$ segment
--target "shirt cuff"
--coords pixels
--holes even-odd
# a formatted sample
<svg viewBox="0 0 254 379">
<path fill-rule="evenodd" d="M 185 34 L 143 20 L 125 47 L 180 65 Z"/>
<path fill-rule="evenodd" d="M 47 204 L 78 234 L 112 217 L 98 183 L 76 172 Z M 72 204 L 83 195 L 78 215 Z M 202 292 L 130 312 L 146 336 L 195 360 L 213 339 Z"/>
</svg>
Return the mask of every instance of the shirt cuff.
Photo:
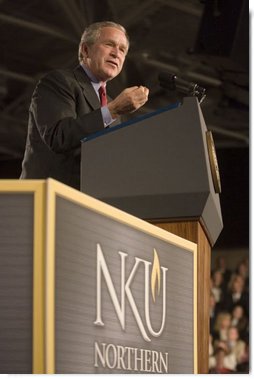
<svg viewBox="0 0 254 379">
<path fill-rule="evenodd" d="M 102 116 L 104 124 L 104 127 L 106 127 L 113 123 L 116 120 L 112 118 L 108 108 L 107 106 L 102 106 L 104 107 L 101 107 Z"/>
</svg>

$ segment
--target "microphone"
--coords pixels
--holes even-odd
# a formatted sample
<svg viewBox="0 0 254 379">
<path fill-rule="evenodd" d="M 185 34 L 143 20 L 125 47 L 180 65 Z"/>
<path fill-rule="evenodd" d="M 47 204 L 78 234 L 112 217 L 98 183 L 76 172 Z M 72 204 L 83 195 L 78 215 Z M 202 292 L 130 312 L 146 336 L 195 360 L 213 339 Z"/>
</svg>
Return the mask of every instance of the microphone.
<svg viewBox="0 0 254 379">
<path fill-rule="evenodd" d="M 206 89 L 202 87 L 195 83 L 186 81 L 186 80 L 178 77 L 174 74 L 173 74 L 166 72 L 160 72 L 158 76 L 159 81 L 161 87 L 166 89 L 175 91 L 177 90 L 182 93 L 189 96 L 194 96 L 198 97 L 200 103 L 203 101 L 206 96 L 205 91 L 206 93 Z"/>
</svg>

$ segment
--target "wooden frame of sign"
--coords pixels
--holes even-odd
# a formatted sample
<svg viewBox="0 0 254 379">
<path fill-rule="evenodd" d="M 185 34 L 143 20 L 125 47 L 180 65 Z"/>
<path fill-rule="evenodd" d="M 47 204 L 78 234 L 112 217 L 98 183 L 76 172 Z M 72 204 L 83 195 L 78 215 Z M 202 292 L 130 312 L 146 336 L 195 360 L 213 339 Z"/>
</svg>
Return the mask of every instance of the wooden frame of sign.
<svg viewBox="0 0 254 379">
<path fill-rule="evenodd" d="M 163 221 L 159 222 L 153 221 L 153 224 L 161 228 L 184 238 L 197 244 L 197 280 L 199 284 L 197 291 L 197 302 L 198 306 L 197 321 L 198 355 L 198 373 L 206 374 L 209 370 L 208 363 L 209 352 L 210 316 L 209 311 L 210 307 L 209 303 L 210 295 L 211 257 L 211 243 L 208 238 L 205 229 L 202 225 L 201 220 L 188 220 L 190 221 L 167 222 Z"/>
</svg>

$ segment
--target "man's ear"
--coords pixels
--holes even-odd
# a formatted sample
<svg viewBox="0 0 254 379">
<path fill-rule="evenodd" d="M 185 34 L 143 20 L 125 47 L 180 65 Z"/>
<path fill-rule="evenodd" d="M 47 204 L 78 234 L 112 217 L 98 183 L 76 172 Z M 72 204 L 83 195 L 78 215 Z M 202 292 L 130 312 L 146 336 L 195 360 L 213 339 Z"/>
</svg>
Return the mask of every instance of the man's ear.
<svg viewBox="0 0 254 379">
<path fill-rule="evenodd" d="M 89 50 L 86 44 L 84 42 L 82 45 L 82 49 L 81 50 L 84 58 L 88 58 L 89 55 L 88 50 Z"/>
</svg>

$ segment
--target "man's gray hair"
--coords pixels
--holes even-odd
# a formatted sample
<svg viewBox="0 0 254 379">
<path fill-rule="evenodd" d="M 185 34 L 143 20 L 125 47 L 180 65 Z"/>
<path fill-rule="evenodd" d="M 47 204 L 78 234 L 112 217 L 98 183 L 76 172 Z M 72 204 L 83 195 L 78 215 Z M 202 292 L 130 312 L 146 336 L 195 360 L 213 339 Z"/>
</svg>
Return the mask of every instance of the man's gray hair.
<svg viewBox="0 0 254 379">
<path fill-rule="evenodd" d="M 128 43 L 128 49 L 129 47 L 129 37 L 125 28 L 121 25 L 117 23 L 110 21 L 104 21 L 100 22 L 97 22 L 92 24 L 85 29 L 81 37 L 80 43 L 79 46 L 78 56 L 80 63 L 83 59 L 82 48 L 83 43 L 87 44 L 88 46 L 92 46 L 98 39 L 100 35 L 102 28 L 107 27 L 112 27 L 122 31 L 125 35 Z"/>
</svg>

